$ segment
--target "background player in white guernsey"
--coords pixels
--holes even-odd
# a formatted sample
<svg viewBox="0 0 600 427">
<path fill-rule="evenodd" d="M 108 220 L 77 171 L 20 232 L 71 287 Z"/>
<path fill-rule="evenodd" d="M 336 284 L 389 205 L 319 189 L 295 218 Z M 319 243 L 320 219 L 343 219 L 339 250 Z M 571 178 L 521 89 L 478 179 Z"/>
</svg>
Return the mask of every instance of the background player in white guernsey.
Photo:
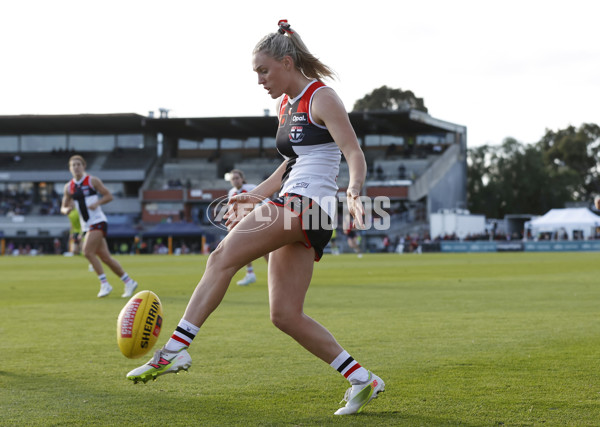
<svg viewBox="0 0 600 427">
<path fill-rule="evenodd" d="M 273 99 L 281 98 L 276 146 L 285 160 L 273 174 L 250 192 L 237 195 L 230 200 L 230 210 L 226 216 L 230 232 L 210 256 L 205 271 L 188 304 L 184 316 L 166 345 L 146 364 L 128 373 L 127 377 L 135 382 L 145 382 L 160 375 L 186 369 L 192 364 L 187 349 L 205 321 L 221 302 L 234 274 L 249 262 L 269 252 L 268 283 L 271 321 L 281 330 L 289 335 L 308 351 L 330 365 L 351 382 L 345 396 L 346 405 L 336 411 L 336 416 L 358 413 L 385 388 L 384 382 L 377 376 L 364 368 L 345 351 L 328 330 L 303 312 L 303 305 L 313 272 L 314 262 L 320 258 L 332 232 L 331 222 L 336 210 L 337 176 L 342 152 L 348 164 L 350 177 L 347 193 L 348 209 L 358 227 L 364 227 L 364 210 L 359 197 L 366 174 L 365 158 L 341 100 L 333 90 L 324 86 L 320 79 L 333 76 L 333 71 L 310 53 L 296 32 L 282 19 L 278 32 L 267 35 L 256 46 L 253 53 L 253 68 L 258 76 L 258 83 L 264 87 Z M 279 189 L 279 197 L 252 210 L 243 208 L 248 203 L 258 204 Z M 324 214 L 325 224 L 303 214 L 312 209 Z"/>
<path fill-rule="evenodd" d="M 229 180 L 232 187 L 228 193 L 228 197 L 229 201 L 233 197 L 240 194 L 249 192 L 254 189 L 256 185 L 247 183 L 243 171 L 237 169 L 233 169 L 228 173 Z M 246 265 L 246 274 L 244 278 L 237 282 L 237 285 L 246 286 L 252 283 L 256 282 L 256 276 L 251 262 Z M 267 261 L 269 256 L 264 256 Z"/>
<path fill-rule="evenodd" d="M 61 209 L 61 213 L 67 215 L 75 207 L 78 212 L 82 230 L 85 234 L 83 246 L 83 252 L 99 278 L 101 287 L 97 297 L 104 297 L 110 294 L 112 287 L 109 283 L 104 272 L 101 261 L 105 263 L 124 282 L 124 292 L 121 297 L 131 297 L 138 285 L 123 269 L 118 261 L 111 256 L 106 240 L 107 224 L 107 219 L 100 206 L 113 200 L 113 196 L 98 177 L 85 174 L 86 163 L 83 157 L 79 155 L 74 155 L 69 160 L 69 169 L 73 177 L 64 187 Z"/>
</svg>

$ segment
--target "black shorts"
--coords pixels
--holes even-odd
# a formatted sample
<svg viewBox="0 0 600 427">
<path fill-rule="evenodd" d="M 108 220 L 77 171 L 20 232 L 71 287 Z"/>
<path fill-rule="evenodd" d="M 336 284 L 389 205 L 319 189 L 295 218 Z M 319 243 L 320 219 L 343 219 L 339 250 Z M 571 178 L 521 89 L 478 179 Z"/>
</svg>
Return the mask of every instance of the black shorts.
<svg viewBox="0 0 600 427">
<path fill-rule="evenodd" d="M 333 231 L 332 221 L 328 214 L 322 210 L 318 204 L 308 197 L 299 195 L 294 193 L 286 193 L 285 195 L 269 201 L 268 203 L 284 207 L 288 209 L 300 218 L 305 240 L 304 245 L 308 248 L 312 247 L 315 251 L 315 261 L 320 261 L 325 247 L 331 238 Z"/>
<path fill-rule="evenodd" d="M 99 230 L 103 232 L 103 236 L 106 237 L 107 233 L 107 230 L 108 226 L 107 222 L 101 222 L 99 223 L 93 224 L 89 226 L 89 231 L 95 230 Z"/>
</svg>

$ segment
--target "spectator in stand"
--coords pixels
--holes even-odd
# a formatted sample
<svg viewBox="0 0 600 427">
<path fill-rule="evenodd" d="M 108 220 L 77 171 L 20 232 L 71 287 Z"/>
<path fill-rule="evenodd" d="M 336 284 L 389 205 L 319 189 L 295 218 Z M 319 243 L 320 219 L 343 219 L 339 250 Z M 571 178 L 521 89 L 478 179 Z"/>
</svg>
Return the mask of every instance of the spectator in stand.
<svg viewBox="0 0 600 427">
<path fill-rule="evenodd" d="M 387 147 L 385 155 L 387 157 L 391 157 L 395 155 L 396 155 L 397 149 L 397 147 L 395 143 L 392 143 Z"/>
<path fill-rule="evenodd" d="M 27 215 L 31 211 L 32 201 L 32 192 L 29 193 L 22 191 L 7 190 L 3 192 L 0 192 L 0 214 L 3 214 L 11 216 L 18 215 Z"/>
<path fill-rule="evenodd" d="M 62 252 L 62 247 L 61 242 L 59 238 L 54 238 L 53 243 L 54 250 L 54 254 L 58 255 L 59 254 Z"/>
<path fill-rule="evenodd" d="M 398 168 L 398 178 L 401 180 L 406 179 L 406 166 L 405 168 L 404 164 L 400 164 Z"/>
<path fill-rule="evenodd" d="M 382 252 L 386 253 L 390 251 L 389 250 L 391 244 L 390 239 L 388 235 L 385 235 L 382 241 L 382 245 L 383 247 Z"/>
</svg>

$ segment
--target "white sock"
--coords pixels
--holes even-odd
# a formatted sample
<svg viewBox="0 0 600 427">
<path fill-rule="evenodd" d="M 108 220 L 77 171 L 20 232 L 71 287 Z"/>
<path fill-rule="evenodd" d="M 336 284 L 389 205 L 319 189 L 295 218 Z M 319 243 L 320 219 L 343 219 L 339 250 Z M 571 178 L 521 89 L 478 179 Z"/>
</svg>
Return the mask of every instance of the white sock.
<svg viewBox="0 0 600 427">
<path fill-rule="evenodd" d="M 200 328 L 185 320 L 181 319 L 177 327 L 170 338 L 165 346 L 166 349 L 170 351 L 177 351 L 182 348 L 186 348 L 190 346 L 193 340 L 197 334 Z"/>
<path fill-rule="evenodd" d="M 352 382 L 354 380 L 360 382 L 366 382 L 368 378 L 368 371 L 352 358 L 347 351 L 343 350 L 334 360 L 330 365 L 339 372 L 347 379 Z"/>
<path fill-rule="evenodd" d="M 121 279 L 123 282 L 123 283 L 127 284 L 129 282 L 133 280 L 128 276 L 129 275 L 125 272 L 123 276 L 122 275 Z"/>
</svg>

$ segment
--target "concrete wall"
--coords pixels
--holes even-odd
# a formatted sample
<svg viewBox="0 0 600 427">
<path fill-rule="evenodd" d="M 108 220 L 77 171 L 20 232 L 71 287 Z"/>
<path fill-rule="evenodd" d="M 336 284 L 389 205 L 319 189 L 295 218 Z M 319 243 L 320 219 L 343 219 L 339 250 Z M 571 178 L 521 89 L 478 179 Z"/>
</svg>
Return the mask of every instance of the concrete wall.
<svg viewBox="0 0 600 427">
<path fill-rule="evenodd" d="M 429 169 L 415 181 L 409 190 L 409 199 L 412 201 L 418 201 L 427 198 L 427 213 L 436 212 L 441 209 L 465 209 L 467 198 L 467 168 L 465 155 L 459 144 L 455 144 L 447 149 L 441 157 L 433 163 Z"/>
</svg>

